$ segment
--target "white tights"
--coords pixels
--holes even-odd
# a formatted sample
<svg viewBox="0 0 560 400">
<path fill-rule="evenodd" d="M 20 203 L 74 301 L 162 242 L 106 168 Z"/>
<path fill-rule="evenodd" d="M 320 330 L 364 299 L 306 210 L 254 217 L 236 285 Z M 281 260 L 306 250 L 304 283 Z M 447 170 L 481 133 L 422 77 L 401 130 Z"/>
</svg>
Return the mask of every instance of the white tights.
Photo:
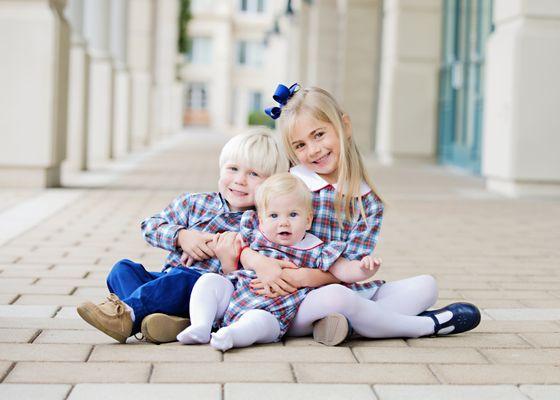
<svg viewBox="0 0 560 400">
<path fill-rule="evenodd" d="M 370 338 L 418 337 L 434 333 L 434 324 L 431 318 L 416 316 L 434 305 L 437 299 L 437 286 L 434 278 L 428 275 L 423 275 L 388 283 L 380 287 L 371 300 L 362 297 L 352 290 L 339 284 L 332 284 L 316 289 L 309 293 L 302 303 L 288 333 L 289 336 L 305 336 L 312 333 L 314 323 L 332 313 L 339 313 L 345 316 L 355 331 L 362 336 Z"/>
<path fill-rule="evenodd" d="M 234 289 L 233 284 L 226 278 L 220 275 L 212 273 L 206 273 L 198 280 L 193 288 L 189 305 L 191 325 L 177 335 L 177 340 L 184 344 L 210 343 L 214 347 L 220 350 L 225 351 L 233 347 L 245 347 L 257 343 L 270 343 L 277 340 L 280 333 L 280 327 L 277 319 L 267 311 L 256 309 L 245 312 L 237 321 L 226 327 L 220 329 L 215 333 L 210 334 L 214 321 L 221 319 L 226 311 Z"/>
</svg>

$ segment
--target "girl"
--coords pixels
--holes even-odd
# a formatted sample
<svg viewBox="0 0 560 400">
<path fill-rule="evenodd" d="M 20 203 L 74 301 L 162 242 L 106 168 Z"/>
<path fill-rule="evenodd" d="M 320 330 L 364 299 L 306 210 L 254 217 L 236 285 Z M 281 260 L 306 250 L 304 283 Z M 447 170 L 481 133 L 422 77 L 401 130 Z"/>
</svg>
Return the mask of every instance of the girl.
<svg viewBox="0 0 560 400">
<path fill-rule="evenodd" d="M 243 240 L 254 250 L 271 257 L 293 261 L 304 267 L 331 271 L 338 279 L 349 282 L 366 279 L 372 276 L 380 265 L 368 255 L 358 261 L 346 263 L 343 267 L 332 266 L 346 248 L 345 242 L 333 242 L 326 244 L 315 236 L 306 232 L 311 226 L 313 215 L 311 195 L 307 187 L 300 179 L 288 173 L 281 173 L 268 178 L 257 190 L 255 200 L 258 212 L 248 211 L 242 216 L 240 234 Z M 225 351 L 233 347 L 243 347 L 256 343 L 267 343 L 280 340 L 287 331 L 299 305 L 310 289 L 302 288 L 290 294 L 272 299 L 252 293 L 250 289 L 250 281 L 257 276 L 251 270 L 239 270 L 226 277 L 208 272 L 195 283 L 190 301 L 191 325 L 178 335 L 176 339 L 185 344 L 209 343 L 215 348 Z M 217 245 L 216 252 L 225 271 L 236 268 L 237 260 L 222 257 Z M 222 329 L 211 335 L 212 325 L 221 321 Z"/>
<path fill-rule="evenodd" d="M 351 121 L 328 92 L 319 88 L 302 89 L 296 84 L 289 88 L 279 85 L 274 97 L 280 106 L 265 110 L 274 119 L 280 117 L 279 126 L 285 148 L 294 165 L 290 172 L 305 181 L 313 196 L 314 218 L 311 232 L 325 242 L 342 241 L 348 245 L 337 263 L 359 259 L 373 252 L 377 240 L 383 212 L 383 203 L 373 188 L 352 135 Z M 348 332 L 347 320 L 358 334 L 371 338 L 414 337 L 460 333 L 475 328 L 480 320 L 480 312 L 473 304 L 455 303 L 439 310 L 427 311 L 437 300 L 437 286 L 432 276 L 424 275 L 379 285 L 369 292 L 358 293 L 334 282 L 338 282 L 330 273 L 309 269 L 282 269 L 277 263 L 250 250 L 245 250 L 241 259 L 246 268 L 255 269 L 260 279 L 253 281 L 253 290 L 271 296 L 281 295 L 303 286 L 317 287 L 326 285 L 309 293 L 302 303 L 288 333 L 294 336 L 308 335 L 313 331 L 315 340 L 333 346 L 344 340 Z"/>
</svg>

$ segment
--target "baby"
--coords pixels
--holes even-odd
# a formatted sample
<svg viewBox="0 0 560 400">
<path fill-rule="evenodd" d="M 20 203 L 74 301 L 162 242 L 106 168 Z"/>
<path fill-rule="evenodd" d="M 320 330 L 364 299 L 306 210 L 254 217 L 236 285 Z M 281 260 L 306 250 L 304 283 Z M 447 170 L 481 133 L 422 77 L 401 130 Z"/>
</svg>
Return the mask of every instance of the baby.
<svg viewBox="0 0 560 400">
<path fill-rule="evenodd" d="M 379 262 L 368 255 L 359 261 L 336 262 L 347 246 L 344 242 L 325 243 L 307 231 L 311 226 L 313 215 L 311 193 L 305 184 L 298 178 L 288 173 L 283 173 L 267 178 L 257 190 L 255 200 L 257 211 L 246 211 L 241 220 L 240 239 L 252 249 L 266 256 L 289 261 L 300 267 L 316 268 L 330 272 L 344 283 L 372 277 L 379 267 Z M 226 276 L 210 273 L 203 275 L 194 286 L 190 302 L 191 326 L 178 334 L 177 339 L 184 344 L 209 343 L 215 348 L 225 351 L 233 347 L 244 347 L 256 343 L 268 343 L 280 340 L 286 332 L 297 311 L 299 305 L 312 288 L 302 288 L 288 295 L 270 298 L 251 292 L 250 283 L 257 276 L 252 270 L 237 270 Z M 213 325 L 222 327 L 215 333 L 210 334 Z M 238 264 L 232 258 L 231 263 Z M 222 265 L 226 271 L 228 266 Z"/>
</svg>

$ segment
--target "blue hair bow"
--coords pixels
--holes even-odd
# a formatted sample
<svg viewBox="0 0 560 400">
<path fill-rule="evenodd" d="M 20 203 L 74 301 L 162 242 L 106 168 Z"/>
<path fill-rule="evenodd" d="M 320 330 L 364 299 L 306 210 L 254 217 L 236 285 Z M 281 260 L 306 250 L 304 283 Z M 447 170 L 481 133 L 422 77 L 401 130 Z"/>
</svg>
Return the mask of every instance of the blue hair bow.
<svg viewBox="0 0 560 400">
<path fill-rule="evenodd" d="M 273 98 L 280 106 L 269 107 L 264 110 L 266 114 L 270 116 L 274 120 L 278 118 L 281 113 L 282 107 L 286 105 L 288 100 L 300 89 L 300 85 L 296 83 L 289 87 L 289 88 L 284 85 L 280 84 L 278 85 L 274 94 Z"/>
</svg>

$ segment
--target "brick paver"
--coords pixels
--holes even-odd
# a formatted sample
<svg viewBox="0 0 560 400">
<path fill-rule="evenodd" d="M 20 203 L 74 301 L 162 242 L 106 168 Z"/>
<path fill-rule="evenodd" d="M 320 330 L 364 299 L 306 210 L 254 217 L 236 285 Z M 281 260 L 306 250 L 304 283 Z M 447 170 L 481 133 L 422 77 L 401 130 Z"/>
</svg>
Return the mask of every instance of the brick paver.
<svg viewBox="0 0 560 400">
<path fill-rule="evenodd" d="M 23 191 L 0 189 L 0 222 L 7 215 L 12 223 L 20 210 L 32 210 L 39 198 L 53 203 L 54 214 L 44 209 L 38 220 L 11 237 L 3 230 L 0 256 L 0 398 L 86 399 L 90 398 L 147 399 L 151 398 L 212 399 L 375 399 L 386 400 L 408 398 L 439 399 L 558 399 L 560 392 L 560 272 L 559 267 L 560 201 L 539 199 L 508 199 L 485 191 L 482 179 L 456 174 L 438 166 L 411 162 L 382 167 L 368 158 L 366 164 L 387 205 L 378 251 L 384 262 L 378 277 L 389 280 L 427 273 L 436 277 L 440 291 L 439 306 L 454 301 L 473 301 L 484 310 L 484 320 L 474 332 L 454 337 L 429 339 L 353 340 L 336 348 L 327 348 L 307 338 L 289 339 L 284 342 L 231 351 L 222 355 L 208 346 L 150 345 L 131 339 L 127 345 L 119 345 L 78 318 L 74 307 L 85 299 L 96 301 L 106 296 L 105 278 L 112 265 L 121 258 L 130 258 L 158 271 L 166 254 L 145 244 L 139 232 L 139 220 L 160 210 L 180 192 L 216 190 L 217 154 L 225 138 L 215 133 L 200 134 L 170 139 L 174 146 L 161 146 L 161 151 L 140 157 L 143 161 L 104 187 L 83 186 L 77 190 Z"/>
</svg>

